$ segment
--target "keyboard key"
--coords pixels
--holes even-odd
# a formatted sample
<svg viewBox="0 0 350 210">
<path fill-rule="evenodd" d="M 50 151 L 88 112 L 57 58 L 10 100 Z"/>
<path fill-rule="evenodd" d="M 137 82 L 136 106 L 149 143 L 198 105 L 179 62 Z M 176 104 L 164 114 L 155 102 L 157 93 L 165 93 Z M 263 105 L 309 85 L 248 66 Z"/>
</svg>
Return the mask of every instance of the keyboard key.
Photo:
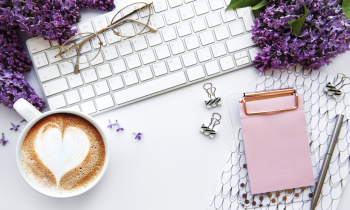
<svg viewBox="0 0 350 210">
<path fill-rule="evenodd" d="M 238 21 L 234 22 L 230 24 L 229 25 L 230 30 L 232 35 L 233 36 L 243 33 L 244 33 L 244 29 L 242 24 L 241 21 Z"/>
<path fill-rule="evenodd" d="M 81 23 L 78 26 L 80 33 L 84 33 L 86 34 L 81 35 L 85 37 L 86 36 L 92 35 L 89 33 L 93 33 L 95 32 L 93 28 L 92 23 L 89 21 Z"/>
<path fill-rule="evenodd" d="M 188 22 L 183 22 L 183 23 L 176 25 L 177 30 L 180 37 L 182 37 L 188 35 L 192 33 L 191 30 L 190 26 L 189 26 Z"/>
<path fill-rule="evenodd" d="M 104 28 L 108 26 L 108 25 L 107 21 L 105 17 L 100 17 L 98 18 L 93 21 L 96 31 L 99 31 Z"/>
<path fill-rule="evenodd" d="M 221 21 L 219 16 L 218 13 L 212 13 L 206 16 L 206 18 L 207 22 L 209 27 L 213 27 L 221 24 Z"/>
<path fill-rule="evenodd" d="M 126 73 L 123 75 L 125 83 L 125 84 L 129 86 L 130 85 L 138 83 L 138 79 L 135 71 L 131 71 L 127 73 Z"/>
<path fill-rule="evenodd" d="M 224 45 L 223 43 L 219 43 L 215 45 L 213 45 L 211 46 L 213 54 L 213 55 L 215 58 L 226 54 L 226 50 Z"/>
<path fill-rule="evenodd" d="M 119 44 L 117 44 L 117 47 L 119 51 L 121 56 L 123 56 L 129 54 L 133 52 L 131 45 L 129 41 L 125 41 Z"/>
<path fill-rule="evenodd" d="M 114 103 L 111 95 L 107 95 L 96 99 L 95 101 L 98 109 L 98 110 L 102 111 L 101 110 L 109 108 L 114 106 Z"/>
<path fill-rule="evenodd" d="M 47 101 L 48 101 L 50 108 L 50 110 L 53 110 L 61 108 L 66 106 L 67 105 L 63 95 L 61 94 L 50 98 L 49 97 Z"/>
<path fill-rule="evenodd" d="M 59 55 L 56 59 L 54 56 L 58 54 L 59 50 L 59 48 L 57 48 L 52 50 L 51 50 L 47 52 L 45 53 L 47 53 L 47 57 L 48 57 L 51 63 L 58 62 L 56 61 L 61 61 L 62 59 Z"/>
<path fill-rule="evenodd" d="M 197 66 L 192 68 L 187 69 L 187 74 L 190 82 L 191 81 L 192 81 L 205 77 L 204 69 L 203 69 L 202 65 Z"/>
<path fill-rule="evenodd" d="M 151 8 L 147 7 L 143 7 L 145 8 L 139 10 L 139 14 L 141 18 L 145 18 L 145 17 L 149 16 L 149 14 L 153 15 L 154 13 L 152 9 L 152 6 Z"/>
<path fill-rule="evenodd" d="M 115 74 L 120 73 L 127 70 L 127 68 L 126 67 L 123 59 L 119 59 L 121 60 L 117 60 L 111 63 L 111 65 Z"/>
<path fill-rule="evenodd" d="M 185 49 L 183 45 L 182 40 L 178 40 L 176 41 L 171 43 L 170 45 L 173 55 L 175 55 L 181 53 L 185 51 Z"/>
<path fill-rule="evenodd" d="M 110 25 L 113 19 L 113 23 L 114 22 L 122 17 L 120 12 L 119 14 L 118 12 L 118 14 L 115 12 L 111 12 L 106 14 L 107 16 L 108 22 Z"/>
<path fill-rule="evenodd" d="M 206 1 L 202 0 L 203 1 L 198 1 L 193 4 L 197 15 L 199 15 L 209 12 L 209 9 L 207 4 Z"/>
<path fill-rule="evenodd" d="M 44 38 L 40 38 L 33 40 L 29 40 L 27 43 L 29 50 L 32 53 L 37 53 L 37 52 L 45 50 L 50 48 L 51 46 L 50 47 L 50 42 L 47 40 L 42 39 Z"/>
<path fill-rule="evenodd" d="M 60 77 L 60 72 L 59 74 L 58 66 L 56 65 L 52 65 L 54 66 L 51 66 L 37 70 L 39 77 L 42 83 L 43 82 L 59 77 Z"/>
<path fill-rule="evenodd" d="M 104 62 L 104 60 L 102 54 L 103 53 L 98 53 L 97 57 L 96 54 L 98 52 L 94 52 L 89 54 L 88 55 L 91 65 L 96 65 Z"/>
<path fill-rule="evenodd" d="M 201 17 L 193 20 L 191 20 L 191 22 L 194 32 L 196 32 L 206 29 L 206 25 L 203 18 Z"/>
<path fill-rule="evenodd" d="M 78 47 L 76 48 L 71 50 L 67 52 L 62 55 L 64 58 L 69 58 L 73 57 L 77 55 L 77 53 L 76 49 L 78 49 Z M 68 49 L 75 44 L 73 43 L 69 44 L 71 45 L 65 45 L 62 47 L 62 51 L 64 51 Z"/>
<path fill-rule="evenodd" d="M 121 104 L 130 101 L 149 95 L 155 93 L 183 84 L 187 82 L 185 75 L 183 71 L 181 71 L 176 73 L 159 78 L 127 89 L 114 93 L 114 98 L 117 104 Z"/>
<path fill-rule="evenodd" d="M 206 45 L 209 44 L 214 43 L 215 40 L 214 39 L 213 35 L 211 31 L 207 31 L 205 32 L 204 32 L 199 35 L 202 45 Z"/>
<path fill-rule="evenodd" d="M 234 13 L 233 9 L 229 9 L 227 10 L 222 10 L 221 13 L 222 18 L 225 23 L 236 19 L 235 13 Z"/>
<path fill-rule="evenodd" d="M 257 55 L 258 52 L 262 52 L 262 49 L 258 47 L 253 48 L 249 49 L 249 52 L 251 60 L 254 60 Z"/>
<path fill-rule="evenodd" d="M 153 50 L 152 49 L 150 50 L 144 51 L 140 54 L 143 62 L 145 64 L 151 63 L 155 61 L 155 58 Z"/>
<path fill-rule="evenodd" d="M 83 87 L 79 89 L 83 100 L 89 99 L 90 98 L 95 97 L 95 94 L 93 90 L 92 85 L 88 85 L 88 86 Z"/>
<path fill-rule="evenodd" d="M 188 37 L 185 40 L 186 45 L 188 50 L 194 49 L 199 47 L 200 46 L 199 43 L 198 39 L 196 35 Z"/>
<path fill-rule="evenodd" d="M 166 2 L 166 0 L 156 0 L 152 2 L 154 3 L 153 4 L 155 11 L 156 12 L 158 12 L 156 13 L 164 11 L 168 9 Z"/>
<path fill-rule="evenodd" d="M 65 94 L 67 101 L 68 104 L 72 104 L 76 103 L 80 101 L 80 97 L 78 91 L 76 90 L 72 90 L 74 91 L 66 92 Z"/>
<path fill-rule="evenodd" d="M 101 78 L 103 78 L 111 76 L 112 74 L 109 64 L 105 64 L 100 66 L 99 66 L 96 68 L 99 76 Z"/>
<path fill-rule="evenodd" d="M 97 76 L 94 68 L 86 70 L 85 70 L 81 72 L 82 75 L 84 79 L 85 83 L 89 83 L 97 80 Z"/>
<path fill-rule="evenodd" d="M 229 38 L 229 34 L 227 29 L 226 26 L 220 26 L 222 27 L 218 27 L 214 29 L 214 32 L 217 40 L 219 41 L 224 39 Z"/>
<path fill-rule="evenodd" d="M 69 73 L 73 73 L 74 71 L 74 67 L 72 63 L 64 62 L 63 63 L 59 63 L 58 65 L 63 76 L 64 75 L 69 74 Z"/>
<path fill-rule="evenodd" d="M 82 45 L 80 53 L 84 53 L 92 50 L 92 49 L 91 45 L 89 41 L 86 42 Z M 79 40 L 76 42 L 77 44 L 82 41 L 84 40 Z"/>
<path fill-rule="evenodd" d="M 246 51 L 244 51 L 234 54 L 235 59 L 239 59 L 244 57 L 248 57 L 248 55 Z"/>
<path fill-rule="evenodd" d="M 237 66 L 241 66 L 242 65 L 250 63 L 249 62 L 249 58 L 247 57 L 244 58 L 236 60 Z"/>
<path fill-rule="evenodd" d="M 167 45 L 162 45 L 162 46 L 155 48 L 155 49 L 158 59 L 163 59 L 169 57 L 170 57 L 170 53 Z"/>
<path fill-rule="evenodd" d="M 170 10 L 165 13 L 164 12 L 164 16 L 168 25 L 169 25 L 179 22 L 179 17 L 176 9 L 174 10 Z"/>
<path fill-rule="evenodd" d="M 234 64 L 233 60 L 231 56 L 228 56 L 220 59 L 220 64 L 223 71 L 233 68 L 234 68 Z"/>
<path fill-rule="evenodd" d="M 138 23 L 134 23 L 134 25 L 136 29 L 136 33 L 140 33 L 142 34 L 150 31 L 150 28 L 146 27 L 144 24 L 146 24 L 147 24 L 148 18 L 143 18 L 139 20 L 140 22 L 145 23 L 143 24 Z"/>
<path fill-rule="evenodd" d="M 166 62 L 161 62 L 157 63 L 153 65 L 153 69 L 155 74 L 155 76 L 160 76 L 168 73 L 165 63 Z"/>
<path fill-rule="evenodd" d="M 105 32 L 106 37 L 109 44 L 112 44 L 121 40 L 123 39 L 119 36 L 114 34 L 115 33 L 111 30 L 107 30 L 109 31 Z"/>
<path fill-rule="evenodd" d="M 76 74 L 70 75 L 67 77 L 67 79 L 69 83 L 71 88 L 72 88 L 83 85 L 83 83 L 80 73 Z"/>
<path fill-rule="evenodd" d="M 158 31 L 153 33 L 147 34 L 147 38 L 149 43 L 151 47 L 162 43 L 162 38 L 161 40 L 160 32 Z"/>
<path fill-rule="evenodd" d="M 202 48 L 198 50 L 197 49 L 197 54 L 199 61 L 199 62 L 203 62 L 211 59 L 212 57 L 210 51 L 208 47 L 204 47 L 206 48 Z"/>
<path fill-rule="evenodd" d="M 153 75 L 151 70 L 149 66 L 148 66 L 138 69 L 138 73 L 141 81 L 143 81 L 153 78 Z"/>
<path fill-rule="evenodd" d="M 150 18 L 150 22 L 152 26 L 158 29 L 164 27 L 165 25 L 163 18 L 161 14 L 157 15 L 152 15 Z"/>
<path fill-rule="evenodd" d="M 131 41 L 134 47 L 135 51 L 139 51 L 147 48 L 147 44 L 145 40 L 144 36 L 138 36 Z"/>
<path fill-rule="evenodd" d="M 209 0 L 209 3 L 212 10 L 216 10 L 222 8 L 224 5 L 222 1 L 223 0 Z"/>
<path fill-rule="evenodd" d="M 183 68 L 182 64 L 179 57 L 174 57 L 168 60 L 167 61 L 170 71 L 175 71 Z"/>
<path fill-rule="evenodd" d="M 192 52 L 182 55 L 182 57 L 185 67 L 186 67 L 196 64 L 197 62 L 195 55 L 195 53 L 193 52 Z"/>
<path fill-rule="evenodd" d="M 169 41 L 175 39 L 176 39 L 177 36 L 176 35 L 175 31 L 173 27 L 170 27 L 163 29 L 162 32 L 164 40 L 165 41 Z"/>
<path fill-rule="evenodd" d="M 110 91 L 107 83 L 106 80 L 102 80 L 104 81 L 101 81 L 97 83 L 94 84 L 94 87 L 97 95 L 101 95 Z"/>
<path fill-rule="evenodd" d="M 81 112 L 79 105 L 77 105 L 73 106 L 65 109 L 79 112 Z"/>
<path fill-rule="evenodd" d="M 216 60 L 206 63 L 205 64 L 205 68 L 208 75 L 212 75 L 220 72 L 220 70 L 218 64 Z"/>
<path fill-rule="evenodd" d="M 58 46 L 59 45 L 57 40 L 50 40 L 52 48 L 53 47 Z"/>
<path fill-rule="evenodd" d="M 109 79 L 109 83 L 112 90 L 114 90 L 119 89 L 124 87 L 124 86 L 121 76 L 117 75 L 119 76 L 114 77 Z"/>
<path fill-rule="evenodd" d="M 247 47 L 253 46 L 255 45 L 252 39 L 251 38 L 251 33 L 249 33 L 238 37 L 231 39 L 227 41 L 226 42 L 226 43 L 228 50 L 230 53 L 236 51 L 243 49 Z"/>
<path fill-rule="evenodd" d="M 82 103 L 81 106 L 83 113 L 88 114 L 90 114 L 96 112 L 96 109 L 93 101 L 87 101 L 89 102 Z"/>
<path fill-rule="evenodd" d="M 123 8 L 123 15 L 124 17 L 127 13 L 128 14 L 138 8 L 135 7 L 137 7 L 135 4 L 134 6 L 130 6 L 125 8 L 124 10 Z M 139 14 L 135 13 L 134 14 L 127 17 L 127 18 L 132 19 L 136 19 L 136 20 L 138 19 L 138 15 Z"/>
<path fill-rule="evenodd" d="M 105 58 L 107 61 L 110 60 L 114 59 L 118 57 L 118 54 L 115 46 L 111 46 L 103 48 L 103 51 Z"/>
<path fill-rule="evenodd" d="M 184 20 L 194 17 L 194 13 L 191 5 L 187 5 L 189 6 L 183 6 L 179 8 L 179 10 L 182 20 Z"/>
<path fill-rule="evenodd" d="M 133 23 L 125 23 L 122 25 L 117 27 L 118 29 L 118 30 L 122 36 L 132 36 L 136 34 L 134 33 L 136 33 L 132 24 Z"/>
<path fill-rule="evenodd" d="M 89 64 L 86 56 L 85 55 L 81 55 L 79 59 L 79 70 L 81 70 L 85 68 L 88 68 L 89 66 Z M 76 63 L 76 58 L 71 61 L 74 63 Z M 97 54 L 95 53 L 94 53 L 95 55 Z"/>
<path fill-rule="evenodd" d="M 99 34 L 99 38 L 100 38 L 99 40 L 97 36 L 92 39 L 92 42 L 94 49 L 99 49 L 100 47 L 100 43 L 102 43 L 102 46 L 106 46 L 106 41 L 103 35 L 104 34 Z"/>
<path fill-rule="evenodd" d="M 238 17 L 242 18 L 246 29 L 246 31 L 251 31 L 252 29 L 253 24 L 254 26 L 254 21 L 250 7 L 243 7 L 245 8 L 240 8 L 236 9 Z"/>
<path fill-rule="evenodd" d="M 172 8 L 182 5 L 182 1 L 180 0 L 168 0 L 169 6 Z"/>
<path fill-rule="evenodd" d="M 34 63 L 37 68 L 48 65 L 49 63 L 48 61 L 45 53 L 41 53 L 41 54 L 34 55 L 33 57 Z"/>
<path fill-rule="evenodd" d="M 46 96 L 48 96 L 64 91 L 68 89 L 68 85 L 66 79 L 64 78 L 63 78 L 50 82 L 43 84 L 43 88 Z"/>
</svg>

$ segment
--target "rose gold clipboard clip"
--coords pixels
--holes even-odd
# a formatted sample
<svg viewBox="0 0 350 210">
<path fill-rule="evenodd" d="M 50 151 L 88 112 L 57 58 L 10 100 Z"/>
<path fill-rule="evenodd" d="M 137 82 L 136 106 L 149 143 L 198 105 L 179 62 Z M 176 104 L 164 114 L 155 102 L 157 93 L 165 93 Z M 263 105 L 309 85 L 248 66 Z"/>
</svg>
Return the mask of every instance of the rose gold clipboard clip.
<svg viewBox="0 0 350 210">
<path fill-rule="evenodd" d="M 287 111 L 294 110 L 298 108 L 298 103 L 299 105 L 298 99 L 298 95 L 295 89 L 293 88 L 286 88 L 284 89 L 273 90 L 267 91 L 254 92 L 248 93 L 244 93 L 243 97 L 239 102 L 244 104 L 245 113 L 248 115 L 265 114 L 269 113 L 273 113 Z M 289 96 L 294 94 L 295 98 L 295 106 L 293 107 L 286 108 L 282 109 L 265 111 L 255 112 L 248 112 L 247 107 L 247 102 L 251 101 L 262 100 L 266 99 L 280 97 Z"/>
</svg>

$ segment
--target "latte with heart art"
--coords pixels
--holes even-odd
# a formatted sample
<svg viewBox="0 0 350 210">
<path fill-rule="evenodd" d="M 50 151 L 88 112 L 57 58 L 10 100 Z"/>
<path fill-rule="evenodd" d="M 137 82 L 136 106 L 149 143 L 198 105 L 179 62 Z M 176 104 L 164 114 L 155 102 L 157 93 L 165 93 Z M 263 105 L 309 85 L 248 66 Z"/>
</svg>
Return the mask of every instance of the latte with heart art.
<svg viewBox="0 0 350 210">
<path fill-rule="evenodd" d="M 96 179 L 103 167 L 105 160 L 105 146 L 101 135 L 94 125 L 85 119 L 76 115 L 70 114 L 53 114 L 42 119 L 35 124 L 28 132 L 23 142 L 21 153 L 22 165 L 28 176 L 39 185 L 46 189 L 62 193 L 67 193 L 78 190 L 87 186 Z"/>
</svg>

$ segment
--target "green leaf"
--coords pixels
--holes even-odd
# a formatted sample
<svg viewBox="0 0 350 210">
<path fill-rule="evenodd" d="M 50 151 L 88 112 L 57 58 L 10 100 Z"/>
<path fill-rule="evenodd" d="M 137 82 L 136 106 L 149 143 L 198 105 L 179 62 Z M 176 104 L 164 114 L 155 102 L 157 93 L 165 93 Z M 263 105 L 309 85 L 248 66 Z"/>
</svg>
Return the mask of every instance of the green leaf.
<svg viewBox="0 0 350 210">
<path fill-rule="evenodd" d="M 246 7 L 251 6 L 253 6 L 259 3 L 260 0 L 231 0 L 231 1 L 227 8 L 225 9 L 227 10 L 233 8 L 233 9 Z"/>
<path fill-rule="evenodd" d="M 342 7 L 342 9 L 347 19 L 350 19 L 350 0 L 343 0 Z"/>
<path fill-rule="evenodd" d="M 261 8 L 265 6 L 271 4 L 265 0 L 264 0 L 260 2 L 251 8 L 252 10 L 256 10 Z"/>
<path fill-rule="evenodd" d="M 288 23 L 292 28 L 293 32 L 291 33 L 296 36 L 299 36 L 299 34 L 307 16 L 309 14 L 309 10 L 306 7 L 304 3 L 304 15 L 299 19 L 294 20 L 292 21 L 288 21 Z"/>
</svg>

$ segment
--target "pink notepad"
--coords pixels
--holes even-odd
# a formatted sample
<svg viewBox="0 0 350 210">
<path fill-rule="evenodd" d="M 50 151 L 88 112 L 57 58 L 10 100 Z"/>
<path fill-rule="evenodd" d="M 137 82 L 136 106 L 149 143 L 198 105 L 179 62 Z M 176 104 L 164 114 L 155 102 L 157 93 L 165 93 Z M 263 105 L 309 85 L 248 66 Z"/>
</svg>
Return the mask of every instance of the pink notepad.
<svg viewBox="0 0 350 210">
<path fill-rule="evenodd" d="M 299 96 L 299 107 L 294 110 L 270 114 L 246 115 L 243 103 L 239 103 L 244 145 L 251 191 L 252 194 L 257 194 L 314 185 L 314 181 L 308 137 L 305 114 L 302 100 L 303 96 Z M 247 102 L 247 106 L 250 112 L 258 112 L 266 110 L 271 110 L 282 109 L 295 106 L 295 96 L 291 95 L 287 96 L 267 99 Z"/>
</svg>

